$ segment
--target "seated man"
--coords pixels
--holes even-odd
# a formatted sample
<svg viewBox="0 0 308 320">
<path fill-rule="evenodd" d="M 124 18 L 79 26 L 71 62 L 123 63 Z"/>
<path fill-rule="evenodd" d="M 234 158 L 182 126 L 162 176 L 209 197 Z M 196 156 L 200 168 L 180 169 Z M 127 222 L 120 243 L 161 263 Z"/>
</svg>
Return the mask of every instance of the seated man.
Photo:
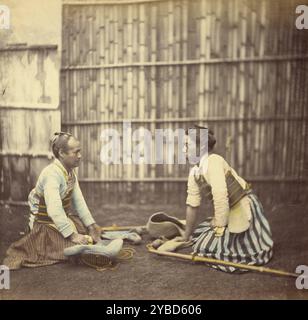
<svg viewBox="0 0 308 320">
<path fill-rule="evenodd" d="M 7 251 L 7 255 L 2 264 L 7 266 L 12 270 L 24 267 L 36 267 L 50 265 L 67 260 L 63 253 L 64 249 L 75 244 L 87 244 L 93 240 L 95 242 L 99 241 L 101 233 L 100 227 L 96 224 L 86 204 L 78 183 L 74 168 L 79 166 L 81 158 L 81 150 L 79 141 L 70 134 L 65 132 L 55 133 L 52 143 L 52 150 L 56 159 L 41 172 L 36 185 L 29 195 L 29 203 L 31 212 L 30 225 L 30 232 L 22 238 L 11 245 Z M 73 215 L 71 208 L 71 202 L 78 215 Z"/>
<path fill-rule="evenodd" d="M 194 157 L 196 150 L 200 149 L 201 159 L 191 169 L 188 180 L 188 184 L 186 204 L 186 227 L 185 234 L 180 240 L 185 241 L 192 240 L 194 253 L 198 255 L 236 263 L 242 263 L 250 265 L 263 265 L 269 262 L 273 254 L 273 242 L 270 227 L 260 202 L 244 179 L 219 155 L 215 153 L 214 148 L 216 139 L 212 131 L 208 131 L 207 146 L 202 143 L 201 134 L 198 129 L 195 142 L 188 135 L 185 150 L 188 156 Z M 207 219 L 196 227 L 197 217 L 197 210 L 201 203 L 201 199 L 205 194 L 208 201 L 213 201 L 214 217 Z M 211 267 L 227 272 L 242 272 L 233 266 L 213 265 Z M 195 126 L 199 129 L 207 129 L 203 127 Z"/>
</svg>

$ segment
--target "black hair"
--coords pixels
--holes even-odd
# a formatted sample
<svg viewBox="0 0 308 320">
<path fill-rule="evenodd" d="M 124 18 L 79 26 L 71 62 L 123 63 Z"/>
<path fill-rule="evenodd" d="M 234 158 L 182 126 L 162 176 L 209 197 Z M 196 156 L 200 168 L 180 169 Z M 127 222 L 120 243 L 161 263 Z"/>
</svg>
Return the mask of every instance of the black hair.
<svg viewBox="0 0 308 320">
<path fill-rule="evenodd" d="M 209 128 L 197 125 L 194 125 L 194 126 L 187 129 L 186 130 L 186 135 L 190 134 L 189 133 L 189 130 L 193 129 L 196 130 L 196 142 L 199 146 L 201 139 L 201 129 L 206 129 L 208 134 L 208 149 L 209 153 L 214 147 L 216 143 L 216 139 L 214 135 L 214 132 L 210 129 Z"/>
<path fill-rule="evenodd" d="M 66 132 L 56 132 L 51 140 L 51 145 L 52 151 L 55 157 L 58 158 L 59 158 L 59 152 L 61 148 L 64 152 L 66 152 L 68 151 L 68 143 L 69 139 L 73 136 L 70 133 Z"/>
</svg>

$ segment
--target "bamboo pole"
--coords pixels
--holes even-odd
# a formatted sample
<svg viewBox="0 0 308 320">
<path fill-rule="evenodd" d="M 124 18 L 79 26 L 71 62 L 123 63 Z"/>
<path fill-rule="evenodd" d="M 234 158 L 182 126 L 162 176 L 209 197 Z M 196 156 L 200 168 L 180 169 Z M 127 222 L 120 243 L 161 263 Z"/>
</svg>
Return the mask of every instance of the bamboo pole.
<svg viewBox="0 0 308 320">
<path fill-rule="evenodd" d="M 164 2 L 167 0 L 107 0 L 87 1 L 80 1 L 82 0 L 76 1 L 64 0 L 63 5 L 66 6 L 84 6 L 93 5 L 91 6 L 100 5 L 106 5 L 104 6 L 111 5 L 119 5 L 138 4 L 142 4 L 158 2 Z M 172 1 L 174 0 L 170 0 Z"/>
<path fill-rule="evenodd" d="M 139 47 L 139 61 L 144 62 L 146 59 L 146 10 L 145 5 L 141 4 L 138 9 L 139 19 L 138 31 L 139 35 L 138 43 Z M 145 69 L 140 67 L 139 72 L 138 89 L 139 93 L 138 100 L 138 118 L 144 118 L 146 115 L 146 107 L 145 103 L 146 95 L 146 87 L 147 85 L 146 80 Z M 140 164 L 139 167 L 139 178 L 145 178 L 147 175 L 148 177 L 146 164 Z M 146 187 L 141 184 L 140 187 L 141 192 L 141 196 L 140 200 L 144 201 L 145 195 L 142 191 Z M 146 144 L 143 145 L 144 151 L 144 156 L 147 157 L 146 150 Z M 143 140 L 145 138 L 143 134 Z"/>
<path fill-rule="evenodd" d="M 138 42 L 138 31 L 139 27 L 138 6 L 134 4 L 132 6 L 132 56 L 133 62 L 139 61 L 138 60 L 138 53 L 139 49 Z M 138 71 L 140 71 L 136 68 L 133 68 L 133 94 L 132 92 L 133 100 L 133 105 L 131 117 L 138 118 L 138 111 L 139 107 L 138 94 L 139 93 L 138 82 L 139 76 Z M 135 169 L 137 168 L 136 166 Z"/>
<path fill-rule="evenodd" d="M 116 70 L 115 72 L 119 73 L 118 74 L 118 79 L 119 79 L 117 91 L 118 91 L 118 117 L 123 119 L 124 117 L 124 103 L 125 99 L 124 94 L 124 78 L 125 70 Z M 118 29 L 116 30 L 117 36 L 118 55 L 118 59 L 120 62 L 123 61 L 123 44 L 122 40 L 123 34 L 122 36 L 123 24 L 122 11 L 118 11 L 117 13 L 118 25 Z"/>
<path fill-rule="evenodd" d="M 119 100 L 119 94 L 120 88 L 119 90 L 121 80 L 120 79 L 121 74 L 120 73 L 121 70 L 115 69 L 114 71 L 113 69 L 114 77 L 114 114 L 113 118 L 121 118 L 120 113 L 121 113 L 122 105 L 120 105 Z M 119 9 L 115 5 L 112 9 L 113 19 L 113 29 L 114 37 L 113 41 L 114 51 L 114 63 L 118 63 L 119 61 L 119 41 L 118 36 L 119 20 L 118 13 Z M 116 175 L 121 176 L 121 167 L 117 166 L 118 171 Z"/>
<path fill-rule="evenodd" d="M 0 200 L 0 205 L 18 206 L 24 207 L 28 207 L 29 205 L 27 201 L 19 201 L 8 199 L 10 200 Z"/>
<path fill-rule="evenodd" d="M 175 38 L 174 29 L 174 3 L 170 0 L 168 3 L 168 14 L 167 18 L 168 24 L 168 42 L 167 40 L 168 51 L 167 55 L 168 57 L 168 61 L 173 61 L 174 57 L 173 53 L 174 49 Z M 168 85 L 167 94 L 167 107 L 166 118 L 174 117 L 173 112 L 174 99 L 173 94 L 173 87 L 174 85 L 173 80 L 174 68 L 170 65 L 167 70 Z M 174 167 L 173 163 L 166 166 L 167 172 L 167 177 L 172 176 Z M 170 153 L 169 146 L 170 145 L 166 144 L 166 150 L 168 155 Z M 167 190 L 169 187 L 167 184 Z M 169 189 L 168 192 L 169 194 Z"/>
<path fill-rule="evenodd" d="M 139 8 L 139 31 L 139 42 L 138 40 L 139 48 L 139 61 L 143 62 L 144 60 L 145 62 L 146 54 L 146 35 L 145 14 L 145 7 L 146 6 L 142 5 Z M 139 72 L 139 81 L 138 86 L 139 90 L 138 105 L 138 118 L 145 118 L 145 92 L 146 88 L 145 69 L 140 67 Z"/>
<path fill-rule="evenodd" d="M 269 110 L 269 106 L 274 106 L 276 102 L 277 88 L 277 84 L 275 76 L 276 76 L 277 72 L 281 72 L 283 70 L 277 70 L 277 63 L 272 63 L 265 66 L 265 74 L 264 83 L 267 83 L 265 91 L 263 95 L 262 110 L 262 114 L 271 114 L 273 109 Z M 271 146 L 269 145 L 271 136 L 270 135 L 270 128 L 269 123 L 263 123 L 261 126 L 260 156 L 261 164 L 260 169 L 262 174 L 266 175 L 270 169 L 270 163 L 272 162 L 271 155 Z M 274 32 L 269 32 L 271 23 L 270 19 L 267 19 L 267 14 L 265 14 L 264 21 L 264 25 L 266 26 L 265 33 L 265 52 L 267 52 L 270 44 L 275 42 L 274 37 Z M 268 5 L 270 4 L 265 4 L 265 13 L 269 12 Z"/>
<path fill-rule="evenodd" d="M 254 98 L 253 103 L 255 107 L 254 109 L 253 116 L 260 117 L 260 102 L 261 98 L 262 80 L 261 76 L 263 65 L 259 63 L 255 65 L 254 79 L 255 83 L 254 92 Z M 253 24 L 252 37 L 252 41 L 255 45 L 254 47 L 253 56 L 258 55 L 259 42 L 260 36 L 259 7 L 255 6 L 252 15 Z M 252 129 L 251 154 L 253 159 L 256 159 L 252 164 L 251 173 L 253 174 L 257 174 L 257 152 L 258 145 L 257 138 L 258 134 L 257 130 L 259 125 L 255 125 Z"/>
<path fill-rule="evenodd" d="M 176 3 L 174 7 L 174 36 L 175 42 L 173 46 L 174 50 L 173 59 L 178 60 L 182 59 L 181 58 L 181 12 L 182 8 L 181 3 Z M 175 65 L 173 75 L 173 94 L 172 92 L 173 100 L 173 117 L 180 117 L 179 111 L 180 105 L 181 89 L 182 91 L 181 85 L 180 76 L 181 78 L 180 67 Z M 179 151 L 179 142 L 177 138 L 174 151 L 175 155 L 175 163 L 172 170 L 171 175 L 180 176 L 179 168 L 180 169 L 177 149 Z M 173 131 L 177 130 L 177 125 L 175 122 L 173 125 Z"/>
<path fill-rule="evenodd" d="M 116 32 L 117 36 L 118 54 L 118 60 L 121 64 L 124 60 L 124 55 L 123 53 L 124 49 L 123 36 L 124 22 L 123 13 L 123 9 L 121 10 L 117 7 L 116 11 L 118 22 L 118 26 Z M 125 77 L 126 70 L 122 70 L 124 69 L 118 71 L 119 82 L 118 87 L 118 94 L 119 112 L 118 116 L 121 118 L 124 118 L 124 110 L 126 101 L 124 93 L 124 89 Z"/>
<path fill-rule="evenodd" d="M 294 158 L 293 167 L 292 174 L 293 174 L 299 177 L 301 176 L 302 158 L 301 146 L 303 145 L 302 141 L 304 138 L 304 136 L 301 136 L 303 123 L 302 122 L 302 126 L 298 126 L 296 127 L 295 138 L 295 144 L 294 142 L 296 153 Z M 305 82 L 305 78 L 301 76 L 303 75 L 302 71 L 301 73 L 299 77 L 298 76 L 299 80 L 296 90 L 296 102 L 297 108 L 296 113 L 297 117 L 298 115 L 302 116 L 302 114 L 304 107 L 304 103 L 302 103 L 301 98 L 301 93 L 302 91 L 301 84 Z M 296 198 L 299 199 L 301 190 L 300 191 L 300 186 L 297 186 L 296 194 Z M 304 65 L 300 65 L 300 70 L 304 69 Z"/>
<path fill-rule="evenodd" d="M 266 71 L 266 66 L 260 62 L 259 67 L 258 89 L 257 102 L 257 116 L 262 118 L 264 114 L 263 111 L 263 105 L 265 100 L 264 97 L 266 93 L 265 78 L 267 74 Z M 265 29 L 265 4 L 263 0 L 259 6 L 258 25 L 258 36 L 259 34 L 258 41 L 258 54 L 263 57 L 264 54 L 264 50 L 266 38 Z M 262 157 L 260 151 L 262 140 L 262 124 L 258 123 L 256 127 L 255 146 L 255 158 L 256 160 L 254 166 L 255 166 L 255 170 L 254 174 L 258 175 L 262 169 Z"/>
<path fill-rule="evenodd" d="M 4 104 L 6 103 L 2 102 L 0 104 L 0 110 L 11 110 L 9 111 L 18 110 L 22 110 L 33 111 L 39 108 L 40 112 L 44 111 L 46 112 L 55 111 L 58 109 L 58 105 L 54 105 L 42 103 L 36 103 L 32 104 L 22 103 L 24 104 L 14 103 L 10 102 L 9 104 Z M 65 95 L 63 99 L 65 102 Z M 64 79 L 68 78 L 67 77 L 66 75 Z"/>
<path fill-rule="evenodd" d="M 181 12 L 182 8 L 181 3 L 176 3 L 175 6 L 174 30 L 175 35 L 174 54 L 174 55 L 173 59 L 177 61 L 181 59 Z M 181 75 L 181 67 L 179 66 L 175 66 L 174 68 L 175 70 L 173 78 L 174 85 L 173 88 L 173 117 L 180 117 L 179 113 L 180 103 L 180 98 L 181 94 L 180 93 L 182 89 L 181 87 L 181 83 L 180 79 Z"/>
<path fill-rule="evenodd" d="M 239 263 L 235 263 L 227 261 L 216 259 L 206 257 L 202 257 L 195 255 L 175 253 L 173 252 L 161 252 L 154 249 L 149 246 L 147 246 L 149 252 L 152 253 L 160 255 L 165 256 L 183 259 L 183 260 L 187 260 L 199 262 L 205 262 L 205 263 L 228 266 L 241 269 L 246 270 L 275 275 L 291 277 L 296 277 L 296 279 L 299 275 L 295 273 L 285 272 L 287 271 L 273 269 L 261 266 L 246 265 L 246 264 Z"/>
<path fill-rule="evenodd" d="M 212 114 L 218 115 L 216 107 L 213 100 L 214 95 L 215 73 L 215 68 L 211 65 L 207 65 L 209 66 L 205 66 L 205 76 L 204 74 L 205 82 L 205 89 L 203 86 L 203 94 L 205 95 L 204 104 L 201 108 L 203 109 L 205 113 L 203 113 L 206 118 Z M 213 6 L 215 2 L 211 1 L 204 7 L 205 27 L 204 40 L 204 44 L 203 53 L 200 49 L 206 60 L 210 60 L 212 58 L 211 54 L 213 49 L 213 45 L 212 43 L 214 30 L 213 27 L 214 18 Z M 218 137 L 219 141 L 223 141 L 219 136 Z M 199 123 L 202 125 L 208 125 L 205 123 Z M 219 132 L 216 133 L 219 134 Z"/>
<path fill-rule="evenodd" d="M 105 7 L 102 13 L 104 18 L 104 45 L 103 49 L 104 63 L 109 64 L 110 62 L 110 55 L 109 50 L 110 52 L 110 18 L 109 14 L 110 8 Z M 104 88 L 105 86 L 103 102 L 104 100 L 104 113 L 105 113 L 104 117 L 106 121 L 111 121 L 110 114 L 110 101 L 111 89 L 110 91 L 111 83 L 111 79 L 110 74 L 111 70 L 107 69 L 109 70 L 105 70 L 103 75 L 104 79 Z M 112 165 L 105 165 L 105 171 L 104 169 L 105 175 L 104 180 L 112 178 Z M 109 184 L 107 182 L 106 187 L 106 193 L 110 194 L 109 188 Z"/>
<path fill-rule="evenodd" d="M 138 29 L 139 25 L 138 20 L 138 6 L 134 4 L 132 6 L 132 56 L 133 62 L 138 60 L 138 49 L 139 51 L 138 42 Z M 138 83 L 139 77 L 138 70 L 135 68 L 132 69 L 133 74 L 132 85 L 132 101 L 133 101 L 131 117 L 134 118 L 138 118 L 139 100 L 139 95 L 138 97 L 139 92 Z M 132 177 L 138 177 L 140 169 L 140 165 L 136 164 L 135 163 L 132 167 Z M 134 132 L 134 127 L 133 130 Z"/>
<path fill-rule="evenodd" d="M 94 176 L 100 177 L 101 171 L 101 166 L 99 157 L 100 139 L 100 126 L 95 126 L 97 127 L 92 128 L 91 139 L 93 146 L 93 156 L 92 154 L 93 164 Z M 99 10 L 93 10 L 93 41 L 94 47 L 93 56 L 93 60 L 95 64 L 100 63 L 100 27 Z M 94 100 L 92 114 L 95 119 L 100 119 L 100 103 L 101 99 L 100 94 L 100 76 L 101 70 L 94 70 L 93 81 L 93 92 Z"/>
<path fill-rule="evenodd" d="M 154 178 L 141 178 L 143 179 L 135 178 L 107 178 L 103 179 L 97 178 L 80 178 L 79 181 L 87 183 L 100 182 L 106 182 L 110 183 L 115 182 L 138 182 L 142 181 L 147 182 L 160 182 L 164 183 L 171 182 L 187 182 L 187 177 L 171 178 L 173 177 L 160 177 L 162 176 Z M 308 178 L 303 177 L 299 179 L 297 176 L 284 177 L 276 176 L 246 176 L 246 180 L 250 182 L 278 183 L 284 182 L 293 183 L 299 183 L 303 184 L 308 182 Z"/>
<path fill-rule="evenodd" d="M 219 3 L 219 8 L 217 20 L 217 33 L 218 31 L 217 38 L 221 40 L 214 40 L 220 42 L 220 46 L 217 46 L 216 57 L 228 57 L 228 50 L 230 46 L 229 41 L 231 38 L 232 34 L 230 30 L 225 31 L 224 28 L 225 25 L 231 24 L 231 17 L 229 17 L 230 12 L 228 6 L 223 5 L 221 0 Z M 229 74 L 228 78 L 223 71 L 223 69 L 220 73 L 221 67 L 220 68 L 218 78 L 217 88 L 220 89 L 219 83 L 222 81 L 226 82 L 225 85 L 225 90 L 222 94 L 225 98 L 225 103 L 219 107 L 223 110 L 224 109 L 227 116 L 232 117 L 232 108 L 233 104 L 232 95 L 232 87 L 235 80 L 233 74 L 234 76 L 234 66 L 228 66 Z M 233 142 L 232 136 L 234 131 L 234 126 L 235 122 L 233 120 L 227 127 L 226 131 L 225 148 L 226 160 L 232 165 L 234 164 L 233 157 L 234 157 Z M 218 103 L 222 104 L 217 96 Z"/>
<path fill-rule="evenodd" d="M 125 68 L 130 67 L 142 67 L 165 66 L 169 66 L 184 65 L 182 66 L 209 64 L 235 64 L 240 63 L 263 62 L 276 62 L 289 61 L 304 60 L 308 60 L 308 55 L 303 54 L 301 55 L 290 55 L 268 56 L 257 56 L 253 57 L 237 58 L 238 57 L 226 58 L 201 59 L 174 61 L 167 61 L 162 60 L 154 62 L 132 62 L 113 64 L 108 63 L 96 65 L 76 65 L 76 66 L 68 64 L 61 67 L 61 72 L 67 72 L 71 70 L 101 69 Z"/>
<path fill-rule="evenodd" d="M 213 21 L 212 30 L 215 30 L 215 32 L 212 32 L 213 36 L 211 45 L 214 56 L 220 56 L 220 52 L 222 53 L 221 56 L 224 57 L 226 56 L 224 50 L 223 45 L 222 47 L 221 43 L 225 42 L 223 41 L 225 36 L 221 30 L 221 25 L 224 18 L 222 13 L 223 9 L 222 1 L 218 0 L 216 5 L 216 9 L 217 10 L 213 9 L 213 15 L 215 10 L 215 19 L 213 16 Z"/>
<path fill-rule="evenodd" d="M 182 60 L 187 60 L 188 54 L 188 33 L 189 29 L 188 22 L 188 0 L 184 0 L 182 4 Z M 181 114 L 179 114 L 179 117 L 187 117 L 187 103 L 188 105 L 187 96 L 187 78 L 188 74 L 187 66 L 183 65 L 182 70 L 182 85 L 181 106 Z"/>
<path fill-rule="evenodd" d="M 250 75 L 249 81 L 248 96 L 247 98 L 249 101 L 248 117 L 255 116 L 255 105 L 257 100 L 257 96 L 258 92 L 257 93 L 256 87 L 258 72 L 258 64 L 251 63 L 249 67 L 249 77 Z M 247 18 L 248 26 L 247 36 L 250 43 L 248 54 L 249 57 L 253 57 L 255 53 L 254 52 L 254 45 L 256 45 L 255 33 L 256 27 L 256 10 L 255 6 L 256 2 L 253 2 L 249 8 L 250 9 L 248 12 L 249 14 Z M 253 162 L 254 156 L 254 126 L 250 126 L 246 122 L 246 130 L 248 130 L 247 139 L 247 144 L 245 148 L 247 157 L 245 173 L 246 174 L 249 172 L 253 172 L 254 168 L 254 160 Z"/>
<path fill-rule="evenodd" d="M 164 37 L 160 36 L 160 47 L 158 51 L 161 53 L 160 60 L 165 61 L 169 61 L 168 52 L 168 41 L 170 36 L 169 32 L 168 23 L 168 1 L 160 6 L 161 12 L 161 21 L 162 29 L 164 33 Z M 168 107 L 168 68 L 161 68 L 161 85 L 159 89 L 161 93 L 160 108 L 159 117 L 163 119 L 167 119 Z M 163 165 L 161 168 L 162 175 L 166 177 L 168 176 L 167 166 Z M 162 185 L 162 190 L 165 197 L 168 191 L 167 189 L 168 185 L 164 182 Z M 167 149 L 167 144 L 163 143 L 163 153 L 165 156 Z M 166 129 L 164 125 L 162 125 L 162 129 Z"/>
<path fill-rule="evenodd" d="M 115 16 L 116 20 L 115 27 L 115 43 L 117 55 L 116 61 L 120 63 L 124 61 L 123 58 L 123 34 L 124 23 L 123 18 L 123 8 L 115 7 Z M 114 70 L 117 75 L 118 82 L 116 87 L 117 99 L 117 118 L 123 119 L 124 115 L 124 83 L 124 78 L 125 70 L 122 69 Z M 119 173 L 118 173 L 121 178 L 125 177 L 125 168 L 124 164 L 119 167 Z M 124 198 L 125 193 L 123 184 L 120 184 L 120 189 L 118 193 Z M 123 133 L 122 135 L 122 142 L 123 140 Z"/>
<path fill-rule="evenodd" d="M 196 113 L 200 119 L 209 115 L 209 70 L 205 69 L 205 65 L 201 63 L 199 70 L 199 76 L 198 83 L 199 81 L 198 92 L 198 104 Z M 200 56 L 198 58 L 202 60 L 208 58 L 207 53 L 208 52 L 206 47 L 207 43 L 207 38 L 209 34 L 209 18 L 206 14 L 206 6 L 205 1 L 201 1 L 200 6 L 200 17 L 197 21 L 198 25 L 198 32 L 200 47 L 199 52 Z"/>
<path fill-rule="evenodd" d="M 10 148 L 10 150 L 0 150 L 0 156 L 11 157 L 16 157 L 14 156 L 23 157 L 37 158 L 41 157 L 51 159 L 53 158 L 53 156 L 52 152 L 35 152 L 27 151 L 29 152 L 19 151 L 20 150 Z"/>
<path fill-rule="evenodd" d="M 85 65 L 87 64 L 86 49 L 87 51 L 86 39 L 87 35 L 86 22 L 86 14 L 85 10 L 80 10 L 80 41 L 82 44 L 80 48 L 80 61 L 81 65 Z M 84 117 L 84 109 L 86 105 L 87 88 L 86 85 L 87 82 L 86 77 L 86 70 L 85 72 L 81 72 L 79 75 L 80 79 L 80 108 L 79 113 L 81 117 Z M 77 134 L 78 138 L 82 141 L 83 137 L 83 133 L 82 128 L 77 127 L 73 128 L 75 129 L 75 134 Z M 85 163 L 82 161 L 78 171 L 79 174 L 82 178 L 85 173 Z M 67 107 L 69 108 L 69 104 Z"/>
<path fill-rule="evenodd" d="M 234 59 L 238 57 L 237 52 L 237 47 L 236 45 L 238 41 L 237 39 L 238 29 L 238 21 L 239 19 L 238 14 L 238 10 L 236 6 L 235 0 L 229 1 L 229 17 L 231 24 L 233 27 L 229 32 L 228 41 L 229 39 L 228 48 L 228 56 Z M 233 66 L 232 65 L 233 76 L 232 74 L 231 89 L 231 112 L 230 116 L 233 118 L 237 117 L 238 93 L 238 86 L 239 82 L 238 75 L 238 64 Z M 236 168 L 238 163 L 238 143 L 236 142 L 232 151 L 233 159 L 232 163 Z M 238 123 L 233 120 L 231 128 L 233 136 L 237 136 Z"/>
<path fill-rule="evenodd" d="M 271 32 L 265 28 L 268 24 L 267 13 L 267 7 L 268 3 L 264 0 L 262 0 L 260 4 L 260 31 L 259 54 L 260 56 L 264 56 L 267 47 L 266 46 L 268 40 Z M 262 76 L 262 87 L 260 105 L 260 116 L 267 114 L 266 106 L 268 102 L 268 94 L 267 84 L 270 80 L 269 76 L 271 76 L 271 65 L 264 65 L 262 69 L 261 78 Z M 266 140 L 265 132 L 264 123 L 259 123 L 259 131 L 258 150 L 257 165 L 258 163 L 257 174 L 264 174 L 264 170 L 266 170 L 265 164 L 264 153 L 264 147 Z"/>
<path fill-rule="evenodd" d="M 129 119 L 122 119 L 100 120 L 89 120 L 69 121 L 65 121 L 61 124 L 65 126 L 88 125 L 113 124 L 119 124 L 125 121 L 129 121 L 132 123 L 187 123 L 200 122 L 198 121 L 205 122 L 237 122 L 244 121 L 263 122 L 272 121 L 279 122 L 290 121 L 299 122 L 308 120 L 307 116 L 302 117 L 300 116 L 291 116 L 289 117 L 285 115 L 279 116 L 262 116 L 258 117 L 256 116 L 247 118 L 235 117 L 220 117 L 198 118 L 194 117 L 188 118 L 173 118 L 167 119 L 169 118 L 161 119 L 163 118 L 147 119 L 149 118 L 141 119 L 135 119 L 137 118 Z"/>
<path fill-rule="evenodd" d="M 99 52 L 98 57 L 99 63 L 105 63 L 105 19 L 104 15 L 103 8 L 100 7 L 98 10 L 99 28 L 99 49 L 98 47 Z M 99 114 L 98 119 L 105 121 L 107 120 L 106 114 L 105 101 L 106 84 L 105 81 L 105 71 L 106 70 L 103 69 L 99 70 L 99 91 L 100 99 L 98 107 Z M 107 176 L 107 166 L 104 164 L 100 163 L 100 178 L 103 179 Z M 101 125 L 97 128 L 100 129 L 99 136 L 102 131 L 104 127 L 105 126 Z"/>
<path fill-rule="evenodd" d="M 69 65 L 73 65 L 73 58 L 74 60 L 73 53 L 74 55 L 73 49 L 73 45 L 74 37 L 73 33 L 74 25 L 74 21 L 75 12 L 74 8 L 69 8 L 68 13 L 69 18 L 68 33 L 68 47 L 67 45 L 68 53 L 68 61 Z M 68 97 L 67 112 L 66 114 L 69 119 L 75 119 L 74 114 L 74 101 L 73 97 L 74 85 L 74 72 L 68 74 L 68 89 L 67 87 Z"/>
<path fill-rule="evenodd" d="M 300 126 L 296 126 L 292 123 L 288 124 L 293 127 L 293 131 L 291 131 L 290 138 L 292 142 L 292 151 L 290 151 L 293 156 L 294 157 L 290 157 L 290 174 L 299 175 L 300 163 L 300 146 L 301 142 L 300 133 Z M 299 116 L 301 113 L 301 92 L 300 87 L 304 80 L 302 76 L 302 72 L 297 75 L 295 80 L 294 95 L 294 101 L 292 104 L 294 109 L 292 113 L 296 115 L 294 116 Z M 295 52 L 300 52 L 300 41 L 296 41 L 294 45 L 292 42 L 292 48 L 294 48 Z M 298 65 L 294 64 L 295 69 L 299 70 L 303 70 L 303 66 L 300 64 Z M 290 29 L 287 34 L 290 35 L 291 31 Z M 298 197 L 299 192 L 296 192 L 297 196 Z M 285 26 L 284 30 L 288 27 Z M 288 41 L 289 44 L 292 41 Z M 294 191 L 296 191 L 297 187 Z"/>
<path fill-rule="evenodd" d="M 126 58 L 128 63 L 133 63 L 133 10 L 132 6 L 129 6 L 127 10 L 127 16 L 126 33 L 123 35 L 127 34 L 127 54 Z M 133 118 L 133 106 L 134 102 L 133 97 L 133 81 L 134 75 L 132 66 L 128 68 L 127 77 L 127 118 L 129 119 Z M 129 179 L 133 177 L 133 164 L 129 165 L 127 165 L 127 178 Z"/>
<path fill-rule="evenodd" d="M 246 51 L 247 25 L 247 7 L 245 4 L 241 9 L 239 28 L 239 52 L 240 58 L 246 58 Z M 245 77 L 246 73 L 246 69 L 244 64 L 240 62 L 239 67 L 239 107 L 238 114 L 240 118 L 245 118 L 246 101 L 245 98 L 247 97 L 245 87 L 246 81 Z M 238 161 L 237 168 L 240 174 L 244 174 L 245 158 L 245 142 L 244 121 L 238 122 L 238 133 L 237 137 L 238 143 Z M 239 5 L 238 1 L 236 5 Z"/>
<path fill-rule="evenodd" d="M 96 47 L 97 43 L 96 44 L 95 29 L 95 11 L 93 6 L 90 6 L 89 9 L 88 23 L 89 27 L 89 64 L 92 65 L 96 63 L 95 56 Z M 99 70 L 91 70 L 89 73 L 89 103 L 87 107 L 87 119 L 96 119 L 96 110 L 95 106 L 97 105 L 97 100 L 95 88 L 96 77 L 96 73 Z M 87 135 L 87 141 L 91 141 L 91 143 L 88 143 L 88 155 L 87 153 L 88 161 L 87 165 L 88 169 L 88 176 L 93 177 L 91 176 L 96 176 L 95 171 L 95 142 L 95 137 L 92 133 L 95 127 L 90 127 L 86 129 Z"/>
<path fill-rule="evenodd" d="M 211 101 L 213 106 L 214 111 L 217 115 L 226 114 L 227 107 L 226 102 L 228 92 L 227 88 L 228 82 L 228 77 L 227 77 L 221 81 L 219 78 L 221 74 L 221 67 L 216 67 L 216 68 L 212 66 L 213 79 L 212 84 L 212 91 L 211 93 L 212 97 Z M 220 25 L 219 21 L 221 20 L 221 1 L 217 1 L 216 6 L 211 2 L 211 13 L 210 17 L 211 21 L 211 36 L 210 40 L 211 40 L 210 44 L 211 52 L 210 50 L 211 57 L 217 57 L 219 52 L 219 48 L 220 44 L 219 43 L 221 35 L 220 32 Z M 226 141 L 226 137 L 221 141 Z M 230 70 L 230 68 L 227 69 Z M 222 94 L 219 93 L 222 92 Z"/>
<path fill-rule="evenodd" d="M 150 114 L 149 118 L 151 119 L 150 132 L 154 132 L 156 128 L 156 125 L 154 121 L 156 117 L 157 101 L 157 87 L 158 83 L 156 83 L 156 77 L 158 73 L 156 67 L 151 67 L 150 72 L 150 93 L 151 91 L 150 100 Z M 150 61 L 157 61 L 157 45 L 158 47 L 157 38 L 157 32 L 156 27 L 158 24 L 158 8 L 156 4 L 153 4 L 151 8 L 151 43 L 150 48 L 151 46 L 151 50 Z M 155 178 L 157 173 L 155 164 L 152 163 L 150 170 L 151 171 L 150 176 L 152 179 Z M 152 160 L 154 162 L 155 153 L 156 149 L 153 143 L 152 152 Z M 154 184 L 152 184 L 151 192 L 154 194 L 155 190 Z"/>
</svg>

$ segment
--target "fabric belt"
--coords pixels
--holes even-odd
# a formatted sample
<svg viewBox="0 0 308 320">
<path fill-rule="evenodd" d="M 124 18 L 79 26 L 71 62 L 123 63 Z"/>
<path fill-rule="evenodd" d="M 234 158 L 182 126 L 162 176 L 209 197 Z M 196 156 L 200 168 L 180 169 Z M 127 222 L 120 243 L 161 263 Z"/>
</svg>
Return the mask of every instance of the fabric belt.
<svg viewBox="0 0 308 320">
<path fill-rule="evenodd" d="M 227 187 L 229 204 L 230 208 L 234 207 L 241 199 L 252 192 L 250 184 L 246 183 L 246 187 L 244 189 L 242 186 L 238 181 L 233 175 L 231 171 L 226 172 L 226 183 Z M 211 188 L 211 187 L 206 181 L 205 179 L 201 174 L 200 177 L 196 179 L 196 181 L 200 187 L 200 188 L 207 198 L 211 200 L 212 202 L 213 198 Z"/>
<path fill-rule="evenodd" d="M 46 224 L 51 224 L 53 223 L 52 219 L 48 216 L 47 208 L 44 197 L 40 197 L 40 199 L 38 209 L 38 213 L 35 214 L 35 221 L 39 223 Z M 71 213 L 71 206 L 70 206 L 72 194 L 72 189 L 62 200 L 62 205 L 65 212 L 67 216 Z"/>
</svg>

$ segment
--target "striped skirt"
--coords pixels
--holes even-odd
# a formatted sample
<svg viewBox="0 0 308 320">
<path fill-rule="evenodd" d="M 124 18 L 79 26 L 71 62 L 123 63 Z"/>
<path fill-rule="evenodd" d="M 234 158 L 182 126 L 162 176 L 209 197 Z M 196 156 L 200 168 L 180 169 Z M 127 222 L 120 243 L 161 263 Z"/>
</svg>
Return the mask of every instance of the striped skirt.
<svg viewBox="0 0 308 320">
<path fill-rule="evenodd" d="M 2 264 L 6 265 L 11 270 L 16 270 L 22 267 L 38 267 L 50 265 L 69 260 L 64 255 L 63 250 L 75 244 L 69 240 L 64 238 L 61 233 L 54 228 L 46 224 L 35 222 L 31 231 L 22 238 L 12 244 L 8 249 L 4 260 Z M 79 233 L 85 234 L 86 230 L 79 217 L 70 215 L 69 217 Z"/>
<path fill-rule="evenodd" d="M 198 255 L 235 263 L 241 263 L 251 265 L 263 265 L 269 262 L 273 253 L 273 242 L 269 224 L 264 215 L 262 206 L 258 199 L 254 194 L 248 195 L 250 202 L 252 216 L 249 229 L 243 233 L 237 234 L 229 232 L 228 228 L 225 229 L 224 235 L 216 238 L 215 233 L 210 224 L 210 220 L 207 220 L 199 225 L 196 229 L 193 235 L 193 245 L 194 253 Z M 209 265 L 214 268 L 226 272 L 242 272 L 246 270 L 236 268 L 231 266 L 213 265 Z"/>
</svg>

